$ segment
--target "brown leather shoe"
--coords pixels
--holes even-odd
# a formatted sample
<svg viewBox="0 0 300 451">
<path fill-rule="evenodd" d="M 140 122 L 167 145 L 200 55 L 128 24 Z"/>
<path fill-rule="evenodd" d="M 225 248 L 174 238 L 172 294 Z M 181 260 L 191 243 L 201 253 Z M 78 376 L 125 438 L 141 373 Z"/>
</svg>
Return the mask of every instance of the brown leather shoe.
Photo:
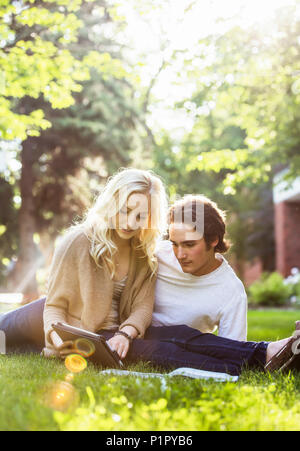
<svg viewBox="0 0 300 451">
<path fill-rule="evenodd" d="M 297 328 L 294 334 L 285 346 L 282 347 L 268 362 L 264 367 L 265 371 L 271 372 L 276 371 L 282 371 L 290 369 L 292 364 L 294 363 L 295 358 L 299 355 L 300 339 L 300 330 Z"/>
</svg>

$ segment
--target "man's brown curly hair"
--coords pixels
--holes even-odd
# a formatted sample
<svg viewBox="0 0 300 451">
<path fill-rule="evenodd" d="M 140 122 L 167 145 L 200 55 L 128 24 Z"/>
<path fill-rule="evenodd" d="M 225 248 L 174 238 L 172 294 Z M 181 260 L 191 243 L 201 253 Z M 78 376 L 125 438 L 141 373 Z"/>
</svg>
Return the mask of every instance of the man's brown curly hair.
<svg viewBox="0 0 300 451">
<path fill-rule="evenodd" d="M 214 253 L 225 253 L 230 247 L 229 241 L 225 240 L 224 237 L 226 230 L 226 226 L 225 222 L 226 216 L 225 212 L 220 209 L 215 202 L 212 201 L 204 195 L 187 195 L 178 200 L 170 207 L 168 221 L 170 225 L 175 222 L 188 223 L 185 218 L 191 218 L 191 225 L 197 224 L 197 213 L 200 207 L 204 213 L 204 229 L 200 227 L 203 231 L 203 237 L 208 248 L 210 248 L 212 243 L 218 238 L 218 243 L 214 248 Z"/>
</svg>

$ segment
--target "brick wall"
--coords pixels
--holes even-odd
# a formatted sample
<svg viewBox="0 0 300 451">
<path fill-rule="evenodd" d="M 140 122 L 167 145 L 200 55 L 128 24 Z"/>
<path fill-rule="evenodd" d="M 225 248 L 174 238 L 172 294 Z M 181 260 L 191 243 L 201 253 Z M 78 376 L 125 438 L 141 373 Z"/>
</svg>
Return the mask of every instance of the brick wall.
<svg viewBox="0 0 300 451">
<path fill-rule="evenodd" d="M 259 279 L 263 272 L 263 266 L 261 260 L 257 258 L 252 261 L 254 262 L 248 262 L 245 264 L 243 281 L 245 286 L 249 286 L 254 282 Z"/>
<path fill-rule="evenodd" d="M 286 201 L 275 204 L 275 231 L 276 253 L 276 270 L 280 272 L 285 277 L 289 275 L 291 268 L 296 267 L 300 268 L 300 202 L 289 202 Z"/>
<path fill-rule="evenodd" d="M 263 270 L 263 265 L 260 259 L 256 257 L 252 262 L 242 261 L 237 261 L 233 255 L 225 255 L 225 257 L 237 275 L 243 282 L 244 286 L 248 287 L 254 282 L 259 279 L 262 274 Z"/>
</svg>

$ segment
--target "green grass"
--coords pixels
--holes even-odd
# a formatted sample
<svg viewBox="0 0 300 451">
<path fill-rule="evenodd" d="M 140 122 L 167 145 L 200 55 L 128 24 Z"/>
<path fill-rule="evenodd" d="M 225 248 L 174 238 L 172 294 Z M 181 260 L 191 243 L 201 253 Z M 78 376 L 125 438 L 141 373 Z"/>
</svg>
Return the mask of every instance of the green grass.
<svg viewBox="0 0 300 451">
<path fill-rule="evenodd" d="M 283 310 L 277 309 L 271 310 L 267 310 L 250 310 L 248 313 L 248 340 L 259 341 L 272 341 L 284 338 L 290 336 L 294 332 L 295 328 L 294 322 L 300 318 L 300 310 Z"/>
<path fill-rule="evenodd" d="M 300 373 L 280 374 L 269 375 L 258 371 L 244 371 L 237 383 L 220 383 L 182 378 L 150 379 L 135 378 L 131 376 L 119 378 L 100 374 L 91 365 L 84 371 L 76 375 L 65 386 L 72 395 L 69 410 L 53 408 L 53 394 L 57 394 L 57 384 L 61 384 L 69 374 L 63 363 L 55 360 L 48 360 L 30 354 L 29 356 L 0 356 L 0 430 L 105 430 L 109 431 L 136 430 L 164 431 L 217 430 L 300 430 Z M 293 333 L 293 323 L 299 316 L 299 312 L 291 311 L 274 310 L 270 311 L 250 311 L 248 336 L 250 340 L 255 339 L 270 340 L 280 338 Z M 148 371 L 152 369 L 145 365 L 139 365 L 132 368 L 137 371 Z M 61 396 L 56 402 L 63 401 Z"/>
</svg>

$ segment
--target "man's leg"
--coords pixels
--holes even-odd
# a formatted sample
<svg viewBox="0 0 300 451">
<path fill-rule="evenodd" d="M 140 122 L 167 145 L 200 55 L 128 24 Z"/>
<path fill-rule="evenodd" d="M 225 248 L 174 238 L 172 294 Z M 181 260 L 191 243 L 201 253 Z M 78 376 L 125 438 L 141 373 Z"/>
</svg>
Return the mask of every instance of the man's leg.
<svg viewBox="0 0 300 451">
<path fill-rule="evenodd" d="M 130 348 L 125 360 L 126 364 L 137 363 L 141 361 L 150 363 L 153 365 L 161 367 L 165 369 L 171 369 L 185 367 L 200 369 L 208 371 L 223 372 L 233 375 L 239 375 L 241 371 L 241 366 L 233 364 L 224 360 L 219 359 L 193 352 L 190 352 L 175 344 L 164 341 L 156 340 L 135 339 L 131 344 Z M 113 332 L 103 331 L 98 331 L 108 340 L 113 336 Z"/>
<path fill-rule="evenodd" d="M 185 350 L 191 352 L 196 353 L 223 361 L 240 367 L 244 365 L 251 367 L 258 367 L 263 368 L 266 362 L 266 355 L 268 343 L 264 342 L 242 342 L 221 337 L 208 333 L 202 333 L 196 329 L 183 325 L 173 326 L 150 327 L 145 334 L 145 339 L 154 339 L 175 344 Z"/>
<path fill-rule="evenodd" d="M 46 298 L 41 298 L 17 309 L 0 316 L 0 330 L 4 332 L 6 340 L 6 349 L 8 353 L 13 352 L 41 352 L 44 346 L 43 313 Z"/>
</svg>

